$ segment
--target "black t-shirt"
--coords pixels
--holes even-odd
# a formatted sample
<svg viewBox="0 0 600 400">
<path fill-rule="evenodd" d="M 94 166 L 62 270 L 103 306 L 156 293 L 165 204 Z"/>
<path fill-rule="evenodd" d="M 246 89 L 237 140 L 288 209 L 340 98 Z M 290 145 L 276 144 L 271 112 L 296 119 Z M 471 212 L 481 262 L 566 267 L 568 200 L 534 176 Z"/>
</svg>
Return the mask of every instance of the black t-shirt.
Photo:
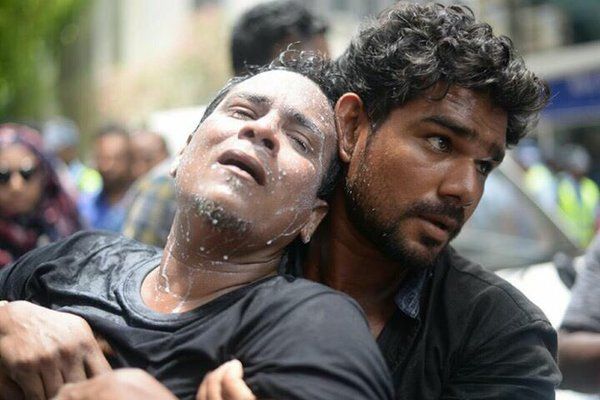
<svg viewBox="0 0 600 400">
<path fill-rule="evenodd" d="M 449 248 L 439 259 L 421 295 L 419 318 L 411 318 L 397 310 L 380 335 L 378 342 L 391 370 L 398 399 L 492 399 L 496 400 L 535 399 L 554 399 L 554 390 L 562 378 L 556 363 L 557 338 L 556 333 L 542 312 L 511 285 L 494 274 L 461 257 Z"/>
<path fill-rule="evenodd" d="M 388 370 L 371 335 L 361 310 L 353 300 L 322 285 L 299 279 L 293 280 L 280 276 L 264 279 L 224 295 L 191 311 L 178 314 L 155 313 L 143 304 L 140 294 L 141 284 L 145 276 L 160 263 L 161 250 L 107 233 L 78 233 L 68 239 L 30 252 L 11 266 L 0 271 L 0 298 L 11 300 L 26 300 L 55 310 L 73 313 L 85 318 L 92 328 L 109 342 L 117 353 L 115 366 L 143 368 L 168 387 L 178 398 L 193 399 L 204 374 L 235 357 L 243 363 L 246 382 L 258 398 L 289 399 L 389 399 L 393 397 Z"/>
</svg>

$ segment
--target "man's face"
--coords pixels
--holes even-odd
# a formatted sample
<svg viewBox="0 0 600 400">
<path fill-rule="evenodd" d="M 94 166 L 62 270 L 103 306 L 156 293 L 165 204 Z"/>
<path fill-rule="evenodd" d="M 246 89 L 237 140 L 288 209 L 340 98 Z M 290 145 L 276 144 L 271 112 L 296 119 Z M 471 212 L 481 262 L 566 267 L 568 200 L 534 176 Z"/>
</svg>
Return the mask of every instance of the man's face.
<svg viewBox="0 0 600 400">
<path fill-rule="evenodd" d="M 493 106 L 486 95 L 454 85 L 440 101 L 440 89 L 438 85 L 430 92 L 393 110 L 375 132 L 360 135 L 348 167 L 345 191 L 346 205 L 352 222 L 387 256 L 399 262 L 406 268 L 422 268 L 432 265 L 442 250 L 459 232 L 463 224 L 473 213 L 483 193 L 485 180 L 489 172 L 502 161 L 504 153 L 507 116 L 504 111 Z"/>
<path fill-rule="evenodd" d="M 130 144 L 128 138 L 122 135 L 109 133 L 98 138 L 95 143 L 95 161 L 98 171 L 102 177 L 104 187 L 109 190 L 129 184 L 131 176 Z"/>
<path fill-rule="evenodd" d="M 216 228 L 252 232 L 252 245 L 261 246 L 289 243 L 306 223 L 317 201 L 316 194 L 325 170 L 335 150 L 335 133 L 332 110 L 325 96 L 314 82 L 298 74 L 285 71 L 268 71 L 235 85 L 212 113 L 200 126 L 185 149 L 176 174 L 176 180 L 179 209 L 192 218 L 198 217 L 212 222 Z"/>
<path fill-rule="evenodd" d="M 148 132 L 140 132 L 133 136 L 131 140 L 132 162 L 132 171 L 133 179 L 136 179 L 143 175 L 168 157 L 164 144 L 159 136 L 156 134 Z"/>
</svg>

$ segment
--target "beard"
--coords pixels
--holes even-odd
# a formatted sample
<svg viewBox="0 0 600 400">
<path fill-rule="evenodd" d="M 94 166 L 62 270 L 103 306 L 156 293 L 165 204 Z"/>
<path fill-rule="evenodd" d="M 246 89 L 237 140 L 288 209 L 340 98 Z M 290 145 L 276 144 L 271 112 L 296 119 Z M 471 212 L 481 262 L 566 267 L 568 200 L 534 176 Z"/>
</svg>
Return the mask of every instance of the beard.
<svg viewBox="0 0 600 400">
<path fill-rule="evenodd" d="M 214 229 L 221 231 L 225 231 L 234 233 L 238 235 L 242 235 L 248 231 L 250 226 L 249 222 L 242 219 L 227 210 L 216 202 L 202 197 L 195 197 L 193 203 L 193 209 L 195 214 L 200 217 L 206 219 L 208 223 L 213 225 Z"/>
<path fill-rule="evenodd" d="M 423 270 L 433 266 L 450 242 L 459 232 L 465 220 L 464 208 L 449 203 L 421 200 L 412 204 L 400 213 L 391 218 L 387 218 L 379 214 L 377 202 L 388 202 L 393 201 L 388 197 L 374 192 L 370 186 L 371 178 L 367 160 L 362 160 L 356 178 L 351 181 L 346 178 L 344 186 L 344 197 L 345 205 L 349 219 L 359 232 L 368 240 L 386 257 L 400 264 L 404 269 L 413 270 Z M 447 216 L 457 221 L 458 228 L 449 235 L 449 240 L 439 250 L 435 249 L 440 243 L 426 237 L 420 237 L 421 249 L 411 245 L 400 228 L 403 221 L 424 214 L 435 214 Z"/>
</svg>

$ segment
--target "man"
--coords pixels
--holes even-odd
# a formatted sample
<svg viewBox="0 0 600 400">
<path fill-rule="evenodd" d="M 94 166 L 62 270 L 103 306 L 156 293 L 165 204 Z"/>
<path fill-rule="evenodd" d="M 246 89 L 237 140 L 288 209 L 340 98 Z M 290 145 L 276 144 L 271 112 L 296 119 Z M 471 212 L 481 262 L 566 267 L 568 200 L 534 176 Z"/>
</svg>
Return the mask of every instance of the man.
<svg viewBox="0 0 600 400">
<path fill-rule="evenodd" d="M 598 306 L 600 299 L 600 234 L 597 234 L 588 248 L 583 258 L 584 262 L 583 272 L 578 276 L 571 291 L 572 295 L 559 332 L 559 364 L 564 377 L 561 387 L 582 392 L 600 394 L 600 314 L 598 310 Z"/>
<path fill-rule="evenodd" d="M 346 80 L 346 93 L 338 100 L 335 110 L 341 158 L 346 178 L 336 188 L 329 218 L 314 238 L 306 275 L 352 296 L 363 308 L 392 373 L 398 399 L 551 399 L 561 377 L 556 365 L 556 334 L 542 312 L 511 286 L 491 273 L 461 257 L 448 245 L 474 211 L 482 195 L 487 175 L 503 160 L 505 148 L 517 143 L 548 99 L 548 89 L 518 58 L 508 38 L 493 36 L 490 25 L 477 23 L 469 9 L 459 6 L 398 4 L 383 12 L 377 20 L 362 30 L 337 62 Z"/>
<path fill-rule="evenodd" d="M 102 179 L 99 173 L 95 170 L 83 164 L 79 158 L 79 130 L 76 124 L 72 121 L 62 117 L 55 117 L 44 123 L 42 131 L 45 151 L 55 157 L 55 167 L 62 181 L 65 182 L 65 187 L 73 192 L 73 198 L 77 199 L 80 194 L 89 194 L 98 192 L 101 188 L 102 184 Z"/>
<path fill-rule="evenodd" d="M 147 370 L 179 398 L 193 399 L 204 373 L 233 358 L 244 362 L 246 380 L 254 393 L 263 398 L 300 399 L 392 399 L 387 370 L 357 305 L 345 296 L 318 284 L 276 274 L 291 259 L 296 241 L 307 242 L 327 210 L 326 196 L 335 171 L 335 132 L 332 107 L 334 97 L 326 70 L 316 58 L 301 56 L 253 77 L 236 79 L 219 93 L 180 157 L 175 171 L 178 209 L 165 251 L 104 233 L 81 233 L 63 242 L 30 253 L 0 275 L 0 297 L 10 300 L 22 299 L 85 318 L 95 333 L 107 340 L 114 350 L 114 366 L 133 366 Z M 30 355 L 51 348 L 50 344 L 73 335 L 74 316 L 47 310 L 42 315 L 33 304 L 17 302 L 2 306 L 0 352 L 3 370 L 29 398 L 52 397 L 64 383 L 96 375 L 107 369 L 93 350 L 45 357 L 33 369 Z M 26 319 L 10 318 L 18 310 L 30 310 Z M 38 329 L 23 330 L 20 326 L 33 324 L 41 317 Z M 64 362 L 51 363 L 64 356 Z"/>
<path fill-rule="evenodd" d="M 277 0 L 256 5 L 244 13 L 233 27 L 230 46 L 233 71 L 235 75 L 246 74 L 248 66 L 259 66 L 269 64 L 276 55 L 293 43 L 294 50 L 315 50 L 325 56 L 329 55 L 325 35 L 328 29 L 326 22 L 319 18 L 298 2 Z M 168 174 L 168 163 L 164 163 L 143 178 L 134 188 L 132 195 L 132 204 L 122 230 L 124 235 L 145 243 L 160 247 L 165 245 L 175 212 L 175 195 L 173 183 Z"/>
<path fill-rule="evenodd" d="M 133 179 L 136 180 L 148 172 L 153 168 L 158 165 L 169 157 L 169 153 L 166 142 L 162 136 L 157 133 L 148 131 L 138 131 L 133 134 L 131 138 L 132 172 Z"/>
<path fill-rule="evenodd" d="M 96 167 L 102 178 L 102 190 L 96 193 L 82 197 L 79 202 L 79 211 L 89 226 L 94 229 L 100 229 L 120 232 L 123 223 L 128 205 L 127 192 L 132 182 L 131 167 L 131 145 L 129 135 L 125 129 L 116 125 L 107 125 L 98 132 L 94 141 L 94 156 Z"/>
<path fill-rule="evenodd" d="M 328 29 L 327 23 L 299 2 L 294 0 L 275 0 L 256 5 L 244 13 L 233 27 L 230 48 L 234 75 L 239 75 L 247 72 L 247 66 L 259 66 L 267 64 L 291 44 L 297 49 L 319 52 L 322 56 L 327 56 L 329 51 L 325 35 Z"/>
<path fill-rule="evenodd" d="M 590 243 L 597 229 L 597 221 L 600 216 L 600 190 L 597 184 L 587 176 L 589 174 L 592 160 L 589 153 L 584 146 L 574 144 L 567 144 L 560 149 L 559 158 L 562 171 L 558 175 L 556 194 L 558 213 L 561 217 L 570 236 L 581 248 L 586 248 Z"/>
<path fill-rule="evenodd" d="M 516 144 L 548 99 L 548 88 L 526 69 L 507 38 L 493 36 L 489 25 L 476 23 L 470 10 L 457 6 L 426 5 L 398 5 L 383 13 L 377 21 L 361 31 L 339 62 L 340 71 L 345 76 L 347 93 L 338 100 L 335 111 L 341 157 L 346 175 L 336 190 L 327 224 L 314 237 L 305 275 L 351 295 L 365 309 L 372 331 L 392 371 L 397 399 L 461 398 L 482 399 L 552 399 L 560 377 L 555 361 L 556 334 L 542 313 L 508 283 L 457 255 L 448 244 L 475 209 L 483 191 L 486 176 L 502 159 L 505 147 Z M 248 393 L 236 366 L 229 363 L 206 377 L 203 386 L 213 388 L 211 400 L 227 392 L 227 399 L 246 399 Z"/>
</svg>

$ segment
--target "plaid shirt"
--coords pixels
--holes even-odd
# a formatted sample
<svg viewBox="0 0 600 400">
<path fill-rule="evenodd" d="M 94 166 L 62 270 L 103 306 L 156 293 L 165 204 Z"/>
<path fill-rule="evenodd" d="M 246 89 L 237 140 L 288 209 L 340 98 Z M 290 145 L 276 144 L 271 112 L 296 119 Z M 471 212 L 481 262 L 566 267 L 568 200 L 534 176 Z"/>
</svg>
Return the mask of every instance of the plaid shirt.
<svg viewBox="0 0 600 400">
<path fill-rule="evenodd" d="M 124 235 L 144 243 L 162 248 L 164 247 L 174 218 L 176 208 L 174 179 L 170 176 L 169 171 L 171 160 L 166 160 L 152 170 L 135 183 L 131 190 L 133 201 L 127 215 L 122 231 Z"/>
</svg>

